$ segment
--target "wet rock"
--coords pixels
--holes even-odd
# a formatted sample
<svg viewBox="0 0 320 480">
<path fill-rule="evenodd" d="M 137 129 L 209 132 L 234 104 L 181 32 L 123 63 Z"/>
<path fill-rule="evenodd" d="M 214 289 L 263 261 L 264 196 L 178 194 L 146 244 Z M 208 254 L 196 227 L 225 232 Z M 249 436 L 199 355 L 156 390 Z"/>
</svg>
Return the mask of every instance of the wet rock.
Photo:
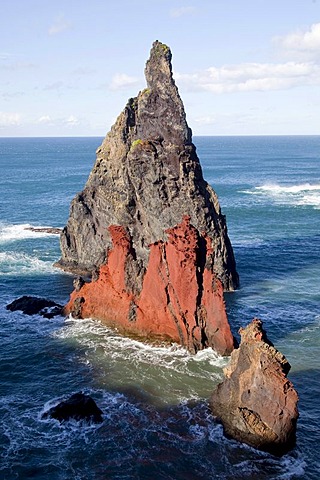
<svg viewBox="0 0 320 480">
<path fill-rule="evenodd" d="M 53 227 L 26 227 L 25 230 L 27 230 L 35 232 L 46 233 L 60 235 L 62 231 L 62 229 L 61 228 Z"/>
<path fill-rule="evenodd" d="M 140 271 L 133 272 L 137 265 L 135 252 L 129 231 L 120 226 L 109 227 L 113 242 L 113 248 L 109 250 L 106 264 L 101 266 L 98 279 L 89 283 L 85 283 L 79 291 L 74 291 L 64 311 L 78 318 L 89 317 L 99 319 L 125 333 L 131 333 L 145 338 L 175 341 L 183 345 L 192 352 L 211 346 L 220 354 L 227 355 L 233 350 L 234 342 L 227 319 L 223 297 L 223 287 L 221 281 L 215 275 L 210 260 L 213 250 L 211 239 L 205 235 L 201 235 L 197 229 L 190 223 L 190 217 L 185 216 L 180 224 L 166 231 L 168 238 L 166 242 L 160 240 L 150 245 L 149 261 L 138 293 L 131 279 L 138 279 Z"/>
<path fill-rule="evenodd" d="M 263 329 L 261 320 L 255 319 L 246 328 L 240 329 L 241 339 L 240 347 L 232 352 L 230 364 L 225 370 L 225 379 L 217 388 L 213 394 L 210 401 L 212 412 L 222 422 L 226 435 L 248 444 L 259 449 L 267 451 L 279 457 L 294 447 L 296 435 L 296 424 L 298 417 L 298 395 L 287 376 L 291 366 L 286 359 L 272 344 L 268 339 Z"/>
<path fill-rule="evenodd" d="M 80 319 L 85 317 L 82 316 L 82 309 L 84 302 L 85 304 L 85 299 L 83 296 L 79 296 L 75 298 L 73 303 L 74 304 L 70 305 L 70 309 L 64 308 L 64 312 L 67 314 L 71 313 L 72 317 L 76 319 Z M 77 292 L 77 290 L 74 291 Z"/>
<path fill-rule="evenodd" d="M 91 397 L 82 393 L 77 393 L 72 395 L 69 399 L 63 401 L 43 414 L 42 418 L 46 418 L 50 417 L 56 419 L 61 422 L 67 421 L 71 419 L 77 420 L 79 421 L 83 420 L 88 422 L 97 423 L 101 423 L 103 420 L 102 415 L 103 413 Z"/>
<path fill-rule="evenodd" d="M 46 318 L 50 319 L 54 317 L 62 314 L 62 306 L 53 301 L 42 298 L 30 296 L 22 296 L 6 306 L 6 309 L 12 311 L 21 311 L 27 315 L 33 315 L 38 314 Z"/>
<path fill-rule="evenodd" d="M 80 276 L 78 276 L 74 279 L 73 284 L 73 286 L 76 291 L 79 291 L 85 283 L 84 279 Z"/>
</svg>

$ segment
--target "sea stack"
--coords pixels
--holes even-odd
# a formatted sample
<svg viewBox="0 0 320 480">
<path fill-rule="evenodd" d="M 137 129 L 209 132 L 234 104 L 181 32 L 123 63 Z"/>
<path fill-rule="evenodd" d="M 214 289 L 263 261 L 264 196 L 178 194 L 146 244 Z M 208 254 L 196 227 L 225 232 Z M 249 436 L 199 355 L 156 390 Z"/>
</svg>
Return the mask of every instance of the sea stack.
<svg viewBox="0 0 320 480">
<path fill-rule="evenodd" d="M 123 332 L 133 333 L 149 338 L 164 338 L 179 342 L 193 352 L 211 345 L 221 354 L 229 354 L 233 348 L 233 338 L 227 320 L 222 290 L 234 290 L 239 284 L 232 247 L 227 234 L 226 222 L 215 193 L 204 179 L 190 129 L 187 124 L 184 108 L 172 75 L 171 54 L 170 48 L 156 40 L 153 45 L 145 70 L 147 86 L 137 97 L 131 98 L 97 151 L 97 159 L 83 191 L 75 196 L 71 204 L 69 220 L 61 235 L 62 256 L 57 265 L 65 270 L 92 277 L 92 281 L 83 285 L 78 283 L 65 310 L 81 317 L 90 316 L 117 327 Z"/>
<path fill-rule="evenodd" d="M 210 401 L 212 412 L 222 422 L 226 435 L 254 447 L 271 453 L 278 456 L 285 454 L 294 446 L 296 437 L 296 425 L 298 417 L 298 395 L 287 376 L 291 367 L 287 360 L 272 344 L 268 339 L 262 327 L 262 320 L 255 319 L 246 328 L 240 329 L 241 341 L 239 348 L 232 351 L 230 365 L 224 369 L 225 379 L 215 390 Z"/>
</svg>

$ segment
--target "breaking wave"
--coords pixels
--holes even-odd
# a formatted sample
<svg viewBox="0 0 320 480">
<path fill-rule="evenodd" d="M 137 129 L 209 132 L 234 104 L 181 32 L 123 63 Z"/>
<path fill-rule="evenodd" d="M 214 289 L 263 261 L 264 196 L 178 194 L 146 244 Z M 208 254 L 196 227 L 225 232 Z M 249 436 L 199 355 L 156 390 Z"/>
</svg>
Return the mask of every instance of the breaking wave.
<svg viewBox="0 0 320 480">
<path fill-rule="evenodd" d="M 212 385 L 219 383 L 222 377 L 222 368 L 228 363 L 228 358 L 220 356 L 210 348 L 192 355 L 182 347 L 176 344 L 152 344 L 122 336 L 94 319 L 75 320 L 70 318 L 65 323 L 63 328 L 55 332 L 54 336 L 64 340 L 83 353 L 79 361 L 94 369 L 100 386 L 108 388 L 112 385 L 116 390 L 131 389 L 140 389 L 148 393 L 155 403 L 160 404 L 170 403 L 175 404 L 190 398 L 196 399 L 205 398 L 211 393 Z"/>
<path fill-rule="evenodd" d="M 47 232 L 35 231 L 29 229 L 36 228 L 38 229 L 43 228 L 50 228 L 47 226 L 35 226 L 27 223 L 23 224 L 6 224 L 0 223 L 0 243 L 5 243 L 17 241 L 27 239 L 47 237 L 55 235 Z"/>
<path fill-rule="evenodd" d="M 46 273 L 55 274 L 59 272 L 53 266 L 51 261 L 46 261 L 42 260 L 36 256 L 29 255 L 24 253 L 12 251 L 7 251 L 5 252 L 0 252 L 0 276 L 13 275 L 33 275 Z"/>
<path fill-rule="evenodd" d="M 250 190 L 245 190 L 240 193 L 251 195 L 266 196 L 273 199 L 275 203 L 282 204 L 286 204 L 298 206 L 310 206 L 316 209 L 320 209 L 320 184 L 314 184 L 304 183 L 306 184 L 301 184 L 289 186 L 283 186 L 276 184 L 268 184 L 255 187 Z"/>
</svg>

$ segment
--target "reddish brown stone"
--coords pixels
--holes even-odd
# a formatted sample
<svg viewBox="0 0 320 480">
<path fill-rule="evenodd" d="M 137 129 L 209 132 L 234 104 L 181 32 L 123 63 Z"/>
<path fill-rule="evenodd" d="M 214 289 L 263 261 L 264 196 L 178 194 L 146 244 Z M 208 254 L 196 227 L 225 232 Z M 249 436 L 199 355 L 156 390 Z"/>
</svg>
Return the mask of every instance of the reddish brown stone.
<svg viewBox="0 0 320 480">
<path fill-rule="evenodd" d="M 296 424 L 298 416 L 298 395 L 287 376 L 290 369 L 290 365 L 284 356 L 278 351 L 274 347 L 268 339 L 263 329 L 261 320 L 255 319 L 244 329 L 240 329 L 241 339 L 240 347 L 232 352 L 230 364 L 224 371 L 226 377 L 213 394 L 211 400 L 211 407 L 214 414 L 221 420 L 226 434 L 240 441 L 280 456 L 292 448 L 295 444 Z"/>
<path fill-rule="evenodd" d="M 234 342 L 226 316 L 222 284 L 213 271 L 209 258 L 213 251 L 210 239 L 200 234 L 190 222 L 190 217 L 185 216 L 180 224 L 165 231 L 169 240 L 156 242 L 150 245 L 149 261 L 143 279 L 141 292 L 136 294 L 131 275 L 127 278 L 126 272 L 137 270 L 137 262 L 129 233 L 121 226 L 112 226 L 108 228 L 112 239 L 113 247 L 108 253 L 106 263 L 101 266 L 97 280 L 84 284 L 80 289 L 73 292 L 69 302 L 65 308 L 65 313 L 73 313 L 76 307 L 78 318 L 80 304 L 82 318 L 89 317 L 99 319 L 109 325 L 117 327 L 121 332 L 135 334 L 152 339 L 165 339 L 177 342 L 194 352 L 207 347 L 213 347 L 219 354 L 226 355 L 232 351 Z M 83 299 L 79 305 L 78 297 Z"/>
</svg>

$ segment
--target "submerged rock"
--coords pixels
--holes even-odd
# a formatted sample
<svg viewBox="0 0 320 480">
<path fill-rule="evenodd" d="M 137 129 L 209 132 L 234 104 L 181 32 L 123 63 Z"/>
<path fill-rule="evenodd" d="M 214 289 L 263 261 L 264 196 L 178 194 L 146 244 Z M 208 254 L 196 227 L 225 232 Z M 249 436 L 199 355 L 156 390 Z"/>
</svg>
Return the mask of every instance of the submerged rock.
<svg viewBox="0 0 320 480">
<path fill-rule="evenodd" d="M 76 288 L 66 309 L 77 317 L 89 315 L 119 327 L 123 332 L 131 332 L 179 341 L 193 352 L 210 345 L 222 353 L 230 353 L 233 347 L 233 339 L 227 322 L 222 290 L 233 290 L 239 285 L 233 252 L 228 236 L 225 218 L 222 214 L 216 194 L 203 178 L 201 167 L 186 119 L 184 108 L 172 75 L 171 50 L 165 45 L 157 41 L 153 45 L 145 70 L 147 88 L 130 100 L 98 150 L 96 162 L 83 191 L 76 196 L 71 204 L 69 220 L 61 235 L 61 258 L 57 264 L 60 268 L 81 274 L 92 274 L 92 285 L 76 283 Z"/>
<path fill-rule="evenodd" d="M 56 419 L 61 422 L 68 421 L 66 420 L 74 419 L 79 421 L 84 420 L 88 422 L 99 423 L 103 421 L 102 415 L 103 413 L 91 397 L 82 393 L 77 393 L 72 395 L 69 399 L 63 401 L 43 414 L 41 418 L 46 418 L 50 417 Z"/>
<path fill-rule="evenodd" d="M 53 301 L 42 298 L 30 296 L 22 296 L 6 306 L 6 310 L 7 309 L 11 311 L 21 311 L 27 315 L 33 315 L 38 314 L 44 317 L 49 319 L 62 314 L 62 306 Z"/>
<path fill-rule="evenodd" d="M 240 329 L 241 339 L 240 347 L 232 352 L 229 366 L 224 370 L 225 378 L 212 395 L 210 403 L 213 414 L 222 422 L 225 433 L 229 436 L 259 449 L 267 451 L 279 457 L 294 447 L 296 435 L 296 424 L 298 416 L 298 396 L 291 382 L 286 378 L 291 367 L 285 357 L 271 344 L 262 328 L 262 320 L 255 319 L 244 329 Z"/>
</svg>

